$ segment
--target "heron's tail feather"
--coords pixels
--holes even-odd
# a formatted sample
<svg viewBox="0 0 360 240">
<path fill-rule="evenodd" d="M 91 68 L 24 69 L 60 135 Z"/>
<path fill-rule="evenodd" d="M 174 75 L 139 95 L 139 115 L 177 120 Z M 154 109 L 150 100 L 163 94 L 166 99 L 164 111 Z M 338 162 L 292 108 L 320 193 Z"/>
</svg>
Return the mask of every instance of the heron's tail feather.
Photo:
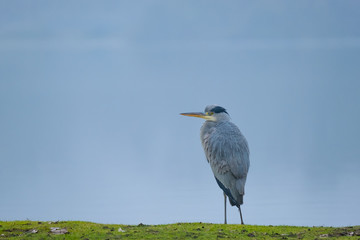
<svg viewBox="0 0 360 240">
<path fill-rule="evenodd" d="M 241 207 L 239 206 L 243 204 L 243 195 L 239 195 L 237 201 L 238 205 L 236 206 L 239 208 Z"/>
<path fill-rule="evenodd" d="M 237 207 L 241 207 L 239 206 L 243 204 L 243 196 L 245 193 L 244 189 L 245 187 L 246 178 L 241 178 L 243 179 L 237 179 L 236 183 L 235 187 L 236 185 L 236 199 L 238 204 Z"/>
<path fill-rule="evenodd" d="M 230 201 L 231 206 L 239 206 L 239 203 L 235 200 L 233 198 L 229 198 L 229 203 Z"/>
</svg>

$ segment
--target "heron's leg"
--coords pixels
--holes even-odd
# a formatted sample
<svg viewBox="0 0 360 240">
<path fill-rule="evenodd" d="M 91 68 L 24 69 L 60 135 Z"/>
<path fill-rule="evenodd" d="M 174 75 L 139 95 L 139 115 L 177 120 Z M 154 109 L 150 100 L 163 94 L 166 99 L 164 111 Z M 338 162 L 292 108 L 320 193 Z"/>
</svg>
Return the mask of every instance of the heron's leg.
<svg viewBox="0 0 360 240">
<path fill-rule="evenodd" d="M 243 218 L 242 219 L 242 214 L 240 206 L 239 207 L 240 216 L 241 220 L 241 224 L 244 225 Z"/>
<path fill-rule="evenodd" d="M 226 207 L 226 200 L 227 200 L 225 192 L 224 194 L 223 192 L 224 196 L 224 224 L 227 224 L 227 220 Z"/>
</svg>

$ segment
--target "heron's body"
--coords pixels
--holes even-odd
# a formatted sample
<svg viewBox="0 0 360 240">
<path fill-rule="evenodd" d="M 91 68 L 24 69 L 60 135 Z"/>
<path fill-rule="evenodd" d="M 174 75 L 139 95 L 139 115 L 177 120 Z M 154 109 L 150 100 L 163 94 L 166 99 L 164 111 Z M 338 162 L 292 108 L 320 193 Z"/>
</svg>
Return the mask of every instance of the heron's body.
<svg viewBox="0 0 360 240">
<path fill-rule="evenodd" d="M 231 206 L 237 206 L 241 212 L 240 205 L 243 204 L 243 196 L 245 193 L 245 184 L 250 163 L 249 158 L 249 150 L 247 142 L 245 138 L 240 131 L 237 126 L 230 121 L 230 117 L 224 108 L 214 105 L 206 106 L 205 113 L 186 113 L 182 115 L 205 118 L 206 120 L 201 128 L 200 135 L 206 158 L 210 165 L 216 180 L 219 186 L 223 191 L 225 195 L 225 201 L 228 196 Z M 225 224 L 226 222 L 226 211 L 225 213 Z"/>
<path fill-rule="evenodd" d="M 201 128 L 201 140 L 205 153 L 207 159 L 210 165 L 216 180 L 223 185 L 219 185 L 228 197 L 232 206 L 236 205 L 238 208 L 243 202 L 244 189 L 249 165 L 249 151 L 247 141 L 236 126 L 232 123 L 228 121 L 214 122 L 206 121 Z"/>
</svg>

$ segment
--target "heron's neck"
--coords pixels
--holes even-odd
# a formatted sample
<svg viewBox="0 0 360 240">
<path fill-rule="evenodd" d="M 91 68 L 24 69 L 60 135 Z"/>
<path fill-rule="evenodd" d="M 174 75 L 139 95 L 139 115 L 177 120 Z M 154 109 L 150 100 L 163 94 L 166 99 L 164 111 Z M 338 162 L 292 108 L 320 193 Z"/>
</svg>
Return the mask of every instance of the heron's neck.
<svg viewBox="0 0 360 240">
<path fill-rule="evenodd" d="M 217 114 L 216 117 L 216 122 L 230 121 L 231 120 L 229 115 L 226 113 L 219 113 L 221 114 Z"/>
<path fill-rule="evenodd" d="M 216 125 L 220 123 L 219 121 L 212 121 L 208 120 L 204 122 L 201 128 L 201 131 L 202 133 L 209 132 L 211 128 L 216 127 Z"/>
</svg>

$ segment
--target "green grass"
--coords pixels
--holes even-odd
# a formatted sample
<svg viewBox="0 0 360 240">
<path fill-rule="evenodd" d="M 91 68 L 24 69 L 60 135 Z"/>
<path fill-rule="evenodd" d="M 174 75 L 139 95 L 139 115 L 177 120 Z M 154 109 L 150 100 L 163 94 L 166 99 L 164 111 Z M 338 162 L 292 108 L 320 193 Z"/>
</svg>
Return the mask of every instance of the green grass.
<svg viewBox="0 0 360 240">
<path fill-rule="evenodd" d="M 200 223 L 181 223 L 162 225 L 145 225 L 141 224 L 137 225 L 99 224 L 88 222 L 70 221 L 56 222 L 18 221 L 0 221 L 0 239 L 90 239 L 188 239 L 328 239 L 360 239 L 360 226 L 344 227 L 339 228 L 331 227 L 306 227 L 284 226 L 268 226 L 246 225 L 231 225 Z M 53 226 L 61 229 L 66 228 L 69 233 L 58 235 L 51 233 Z M 118 230 L 121 228 L 124 232 Z"/>
</svg>

